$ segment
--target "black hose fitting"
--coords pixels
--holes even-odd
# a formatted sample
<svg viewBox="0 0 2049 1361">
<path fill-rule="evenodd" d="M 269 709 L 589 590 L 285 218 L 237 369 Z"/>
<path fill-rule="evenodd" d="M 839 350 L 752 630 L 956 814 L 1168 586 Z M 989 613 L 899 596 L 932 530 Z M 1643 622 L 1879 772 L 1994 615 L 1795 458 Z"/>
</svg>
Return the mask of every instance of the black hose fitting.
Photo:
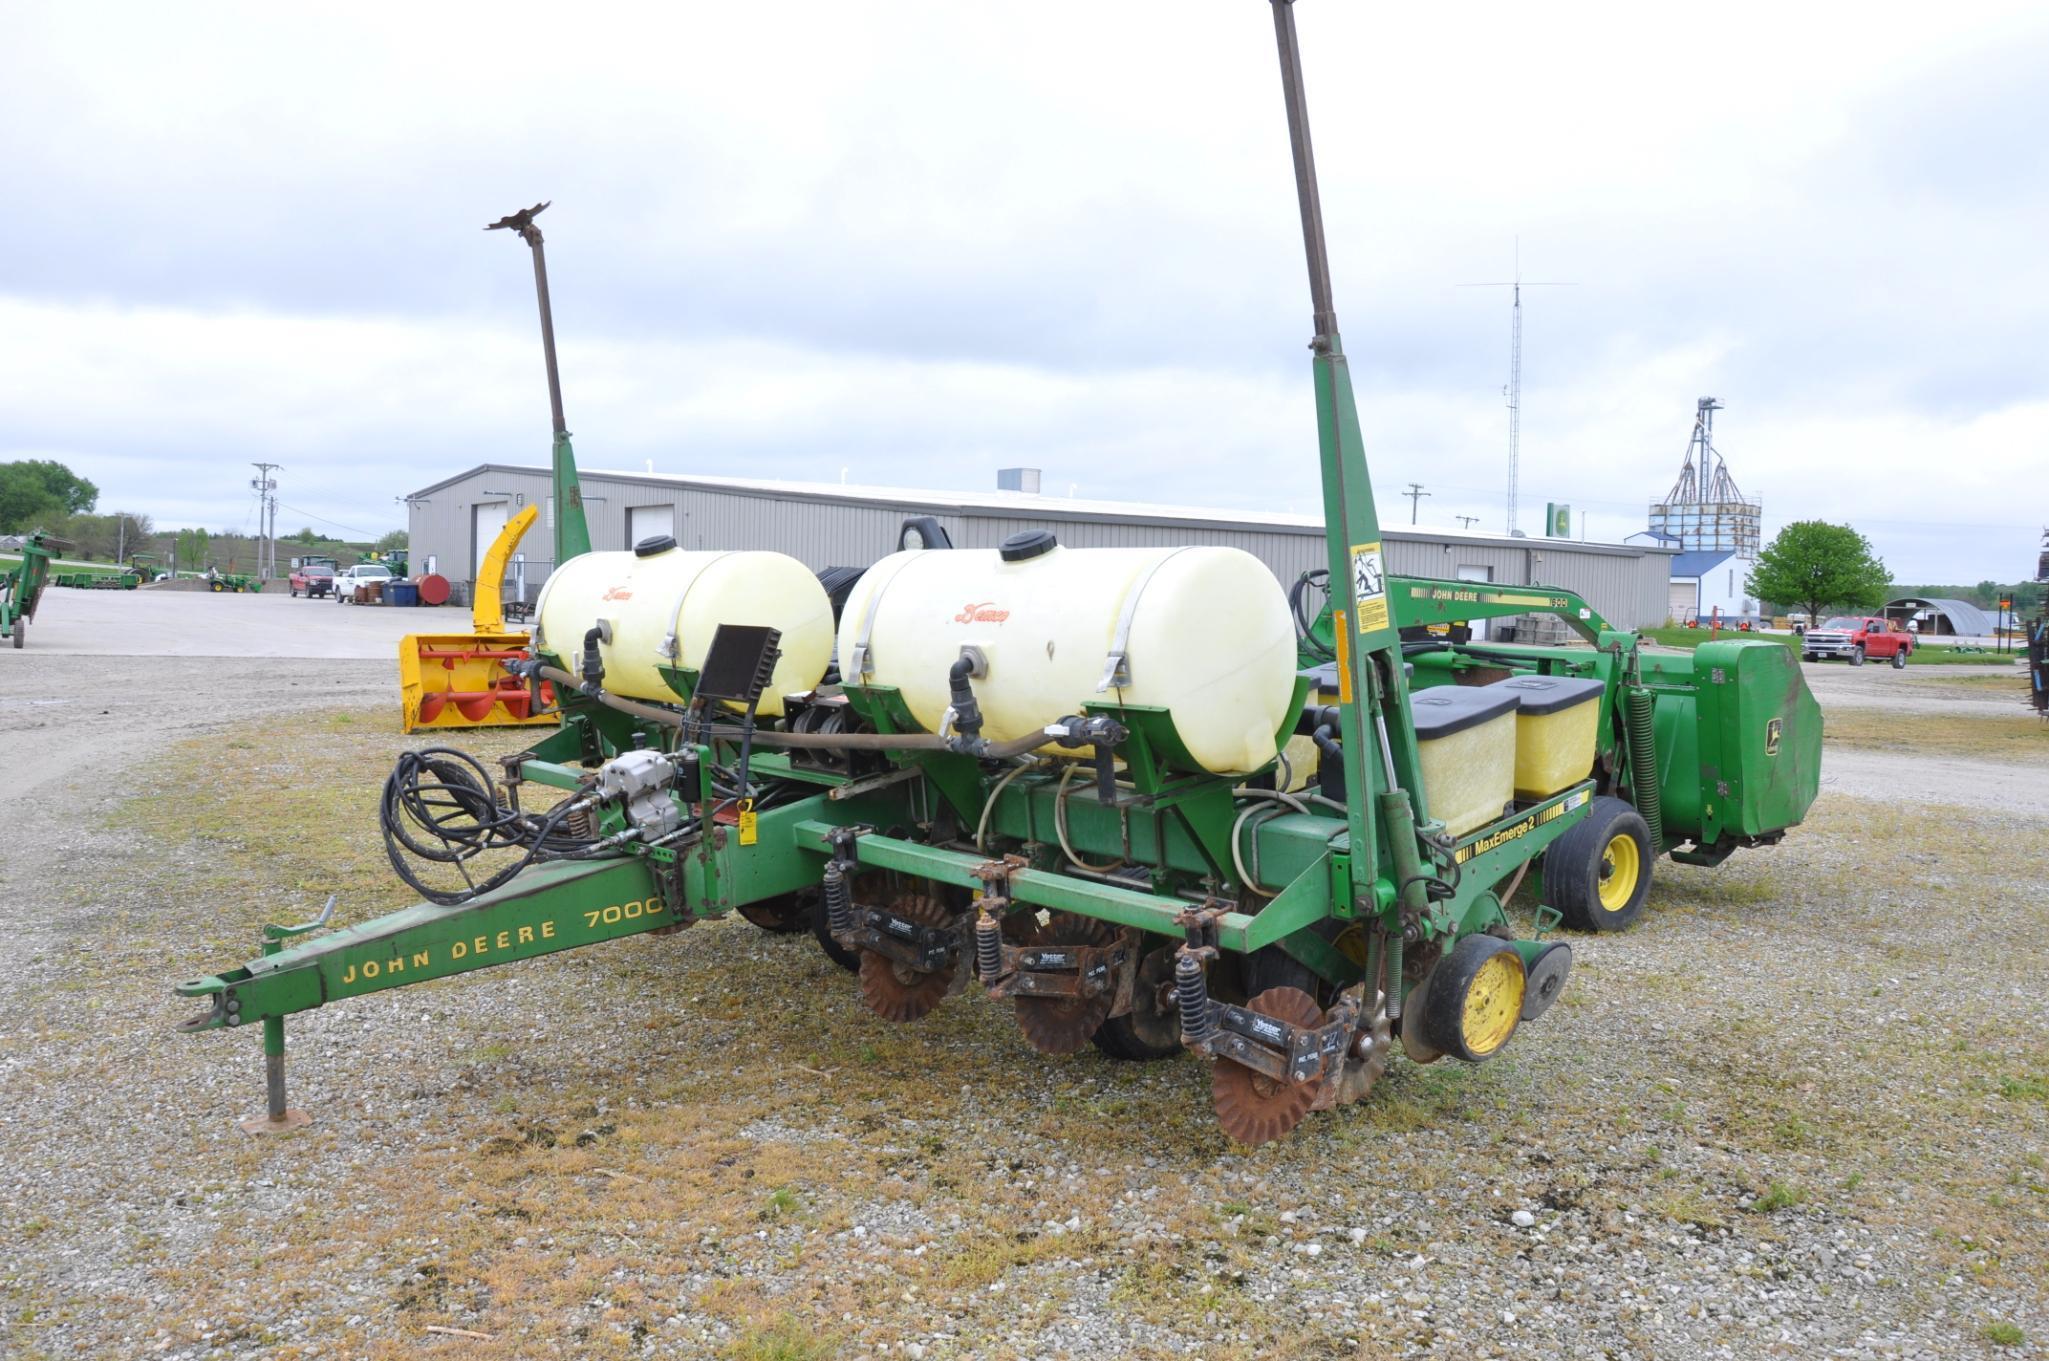
<svg viewBox="0 0 2049 1361">
<path fill-rule="evenodd" d="M 588 694 L 595 694 L 601 689 L 605 671 L 598 644 L 609 636 L 610 629 L 601 622 L 586 632 L 583 642 L 581 689 Z"/>
<path fill-rule="evenodd" d="M 1197 1048 L 1208 1043 L 1215 1035 L 1213 1012 L 1207 990 L 1203 961 L 1195 951 L 1184 947 L 1177 952 L 1174 974 L 1183 1043 L 1190 1048 Z"/>
<path fill-rule="evenodd" d="M 983 724 L 983 716 L 971 685 L 971 678 L 980 667 L 978 657 L 964 652 L 949 668 L 950 699 L 955 730 L 970 741 L 979 737 Z"/>
</svg>

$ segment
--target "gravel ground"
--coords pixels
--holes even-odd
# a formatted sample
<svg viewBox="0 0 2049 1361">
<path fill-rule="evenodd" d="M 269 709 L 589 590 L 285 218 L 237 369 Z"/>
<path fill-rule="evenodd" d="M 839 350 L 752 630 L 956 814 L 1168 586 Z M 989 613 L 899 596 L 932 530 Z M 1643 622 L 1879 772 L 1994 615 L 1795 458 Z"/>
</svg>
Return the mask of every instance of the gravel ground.
<svg viewBox="0 0 2049 1361">
<path fill-rule="evenodd" d="M 961 994 L 915 1028 L 878 1022 L 806 938 L 768 937 L 735 920 L 324 1008 L 292 1023 L 293 1100 L 316 1117 L 303 1133 L 259 1141 L 233 1127 L 262 1097 L 254 1036 L 175 1036 L 171 981 L 247 957 L 260 921 L 301 919 L 336 889 L 350 921 L 398 905 L 371 821 L 377 779 L 399 746 L 389 663 L 148 661 L 125 664 L 28 652 L 0 667 L 0 756 L 10 794 L 0 882 L 0 1355 L 29 1356 L 1350 1357 L 1354 1356 L 1875 1357 L 2026 1355 L 2049 1351 L 2049 1075 L 2040 866 L 2049 862 L 2049 814 L 1919 804 L 1914 760 L 1828 788 L 1812 819 L 1782 846 L 1710 871 L 1663 865 L 1650 916 L 1627 937 L 1579 939 L 1567 997 L 1490 1065 L 1397 1066 L 1368 1103 L 1312 1118 L 1288 1140 L 1248 1153 L 1215 1131 L 1201 1066 L 1036 1057 L 1000 1008 Z"/>
</svg>

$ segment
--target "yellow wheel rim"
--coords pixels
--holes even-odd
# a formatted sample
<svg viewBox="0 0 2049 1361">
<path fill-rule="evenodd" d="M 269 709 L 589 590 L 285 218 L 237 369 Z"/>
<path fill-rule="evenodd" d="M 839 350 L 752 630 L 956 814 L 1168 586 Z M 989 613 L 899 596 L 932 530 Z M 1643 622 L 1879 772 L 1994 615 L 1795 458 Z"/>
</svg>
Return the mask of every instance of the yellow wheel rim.
<svg viewBox="0 0 2049 1361">
<path fill-rule="evenodd" d="M 1613 837 L 1603 852 L 1598 893 L 1603 910 L 1616 913 L 1626 907 L 1635 894 L 1641 873 L 1641 858 L 1636 841 L 1626 833 Z"/>
<path fill-rule="evenodd" d="M 1475 973 L 1465 995 L 1462 1018 L 1462 1035 L 1469 1053 L 1475 1057 L 1485 1057 L 1504 1045 L 1518 1023 L 1524 998 L 1525 977 L 1519 956 L 1512 950 L 1504 950 L 1487 959 Z"/>
</svg>

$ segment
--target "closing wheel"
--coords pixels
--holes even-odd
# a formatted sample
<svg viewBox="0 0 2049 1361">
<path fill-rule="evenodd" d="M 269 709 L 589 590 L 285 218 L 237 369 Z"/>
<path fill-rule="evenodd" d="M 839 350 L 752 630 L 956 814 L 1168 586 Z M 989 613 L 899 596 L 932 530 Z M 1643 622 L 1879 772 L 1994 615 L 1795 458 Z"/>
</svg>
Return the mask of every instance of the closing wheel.
<svg viewBox="0 0 2049 1361">
<path fill-rule="evenodd" d="M 1505 1046 L 1519 1024 L 1526 994 L 1526 976 L 1520 956 L 1510 943 L 1488 934 L 1466 936 L 1432 971 L 1427 995 L 1418 1017 L 1424 1041 L 1447 1054 L 1475 1062 L 1491 1057 Z"/>
<path fill-rule="evenodd" d="M 743 918 L 757 927 L 772 934 L 796 934 L 810 929 L 814 899 L 819 896 L 819 889 L 807 888 L 742 905 L 736 910 Z"/>
<path fill-rule="evenodd" d="M 1306 1116 L 1315 1101 L 1322 1083 L 1296 1083 L 1271 1078 L 1227 1058 L 1219 1058 L 1213 1063 L 1212 1083 L 1214 1107 L 1220 1124 L 1228 1135 L 1241 1144 L 1255 1147 L 1287 1134 Z M 1323 1011 L 1309 994 L 1299 989 L 1283 986 L 1262 991 L 1249 1001 L 1247 1009 L 1302 1028 L 1322 1025 Z"/>
<path fill-rule="evenodd" d="M 1104 1023 L 1115 999 L 1109 990 L 1092 997 L 1015 997 L 1014 1008 L 1018 1024 L 1029 1044 L 1041 1054 L 1066 1055 L 1080 1052 Z M 1106 948 L 1116 942 L 1120 931 L 1109 923 L 1080 914 L 1055 911 L 1041 929 L 1034 944 Z"/>
<path fill-rule="evenodd" d="M 1624 800 L 1603 795 L 1594 799 L 1588 816 L 1553 842 L 1544 857 L 1544 901 L 1559 911 L 1566 926 L 1582 931 L 1621 931 L 1632 925 L 1641 914 L 1649 891 L 1655 855 L 1643 817 Z"/>
<path fill-rule="evenodd" d="M 906 1022 L 923 1018 L 943 1000 L 951 986 L 958 967 L 957 957 L 938 970 L 927 973 L 865 948 L 858 950 L 861 997 L 870 1010 L 887 1021 Z M 939 898 L 907 892 L 896 895 L 888 903 L 889 910 L 902 917 L 926 927 L 945 927 L 953 918 Z"/>
<path fill-rule="evenodd" d="M 1169 943 L 1154 948 L 1141 958 L 1134 977 L 1131 1012 L 1105 1020 L 1091 1038 L 1096 1047 L 1111 1059 L 1139 1062 L 1170 1058 L 1182 1052 L 1179 1010 L 1173 988 L 1176 945 Z"/>
<path fill-rule="evenodd" d="M 809 923 L 814 937 L 826 955 L 839 967 L 850 972 L 858 972 L 860 965 L 859 952 L 842 946 L 831 936 L 822 892 L 812 898 L 809 910 Z M 856 901 L 859 901 L 861 880 L 857 878 L 855 882 Z"/>
<path fill-rule="evenodd" d="M 1546 946 L 1526 967 L 1527 976 L 1521 1019 L 1525 1022 L 1535 1020 L 1548 1010 L 1562 990 L 1570 969 L 1571 959 L 1570 946 L 1561 941 Z"/>
</svg>

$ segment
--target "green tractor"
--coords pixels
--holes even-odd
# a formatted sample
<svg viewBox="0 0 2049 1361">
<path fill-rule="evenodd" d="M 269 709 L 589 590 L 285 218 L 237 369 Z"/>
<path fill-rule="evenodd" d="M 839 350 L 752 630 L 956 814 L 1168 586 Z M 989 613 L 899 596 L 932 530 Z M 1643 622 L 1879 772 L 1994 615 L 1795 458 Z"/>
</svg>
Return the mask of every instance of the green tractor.
<svg viewBox="0 0 2049 1361">
<path fill-rule="evenodd" d="M 58 542 L 39 530 L 25 537 L 20 550 L 20 559 L 0 576 L 0 638 L 8 639 L 16 650 L 24 647 L 28 622 L 34 618 L 43 592 L 50 579 L 51 549 Z"/>
<path fill-rule="evenodd" d="M 206 1007 L 184 1031 L 262 1027 L 270 1090 L 263 1130 L 299 1123 L 285 1101 L 285 1018 L 345 998 L 736 914 L 766 931 L 814 934 L 878 1018 L 915 1023 L 966 980 L 1012 1011 L 1031 1050 L 1206 1063 L 1222 1131 L 1248 1146 L 1283 1136 L 1312 1113 L 1366 1098 L 1392 1060 L 1485 1062 L 1547 1013 L 1566 985 L 1573 951 L 1551 925 L 1620 926 L 1640 911 L 1652 861 L 1676 844 L 1705 862 L 1797 823 L 1817 783 L 1819 722 L 1796 674 L 1777 693 L 1763 652 L 1729 643 L 1680 663 L 1650 655 L 1568 595 L 1536 589 L 1485 599 L 1468 584 L 1390 579 L 1328 269 L 1291 2 L 1271 4 L 1310 279 L 1311 366 L 1331 594 L 1309 668 L 1278 582 L 1234 548 L 1077 549 L 1030 530 L 993 549 L 951 549 L 917 534 L 853 582 L 837 615 L 817 579 L 779 553 L 689 553 L 660 538 L 623 552 L 566 553 L 539 600 L 531 646 L 505 666 L 562 725 L 495 770 L 450 747 L 405 752 L 386 783 L 379 820 L 393 868 L 424 901 L 363 924 L 266 927 L 261 958 L 177 985 Z M 537 216 L 544 204 L 503 219 L 533 250 L 554 419 L 558 534 L 586 534 L 561 405 Z M 1566 616 L 1593 647 L 1500 649 L 1431 638 L 1429 626 L 1539 608 Z M 1525 917 L 1508 902 L 1541 859 L 1541 907 Z"/>
</svg>

